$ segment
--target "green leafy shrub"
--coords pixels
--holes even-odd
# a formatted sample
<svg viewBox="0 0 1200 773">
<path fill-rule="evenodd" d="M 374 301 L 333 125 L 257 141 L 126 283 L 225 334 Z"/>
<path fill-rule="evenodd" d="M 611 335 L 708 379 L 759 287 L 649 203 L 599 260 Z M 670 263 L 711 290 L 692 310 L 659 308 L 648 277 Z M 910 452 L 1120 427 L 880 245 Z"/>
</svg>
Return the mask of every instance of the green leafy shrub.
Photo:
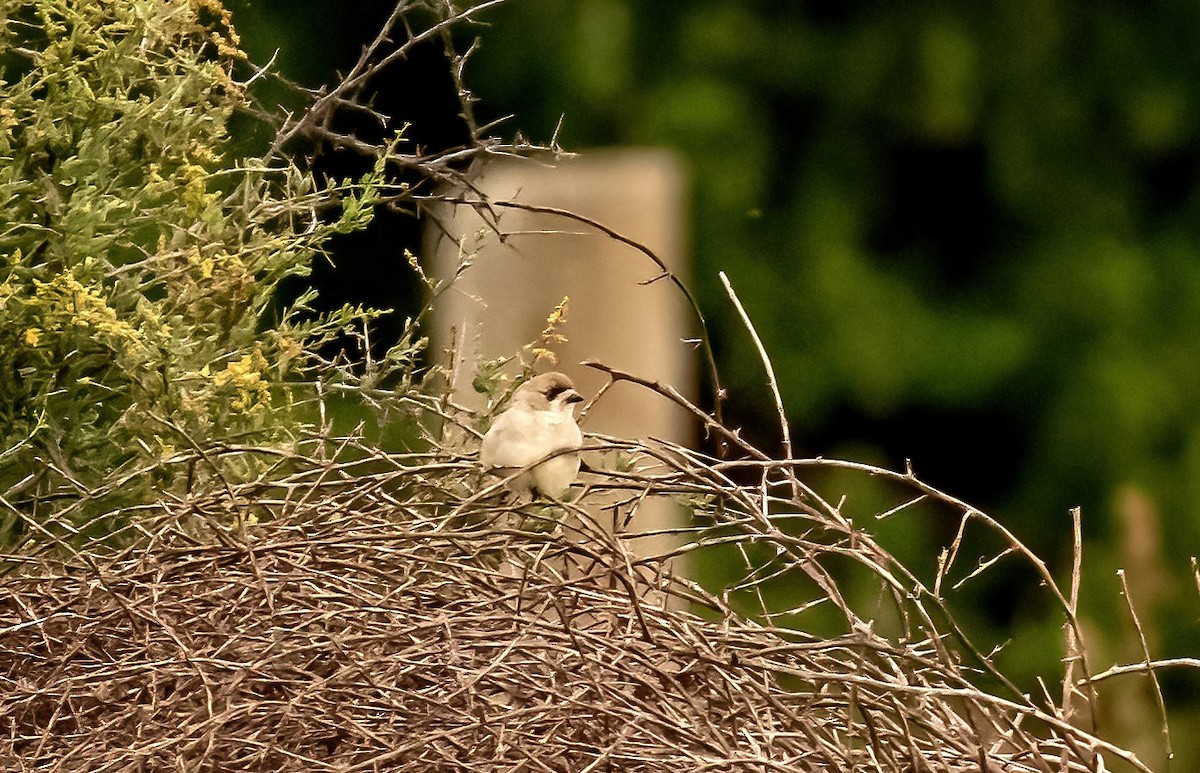
<svg viewBox="0 0 1200 773">
<path fill-rule="evenodd" d="M 375 313 L 349 307 L 324 317 L 310 311 L 311 292 L 279 310 L 276 289 L 283 278 L 305 274 L 332 234 L 362 228 L 369 222 L 382 166 L 358 182 L 325 184 L 280 155 L 240 159 L 228 127 L 235 112 L 255 113 L 245 85 L 235 75 L 247 68 L 228 14 L 215 0 L 115 0 L 103 3 L 35 0 L 13 3 L 0 16 L 0 379 L 0 544 L 13 546 L 31 538 L 61 537 L 75 529 L 101 534 L 113 528 L 104 515 L 211 480 L 243 479 L 254 473 L 255 458 L 235 450 L 255 444 L 286 445 L 295 441 L 305 399 L 307 352 Z"/>
</svg>

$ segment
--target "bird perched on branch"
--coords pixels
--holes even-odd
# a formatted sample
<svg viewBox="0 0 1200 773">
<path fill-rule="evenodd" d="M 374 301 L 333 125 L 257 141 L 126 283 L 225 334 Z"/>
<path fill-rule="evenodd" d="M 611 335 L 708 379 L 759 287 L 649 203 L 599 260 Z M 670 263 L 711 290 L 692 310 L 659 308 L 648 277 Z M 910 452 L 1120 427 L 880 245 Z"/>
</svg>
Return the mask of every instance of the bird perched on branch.
<svg viewBox="0 0 1200 773">
<path fill-rule="evenodd" d="M 507 476 L 540 460 L 545 460 L 520 474 L 508 483 L 510 490 L 524 499 L 539 495 L 559 499 L 576 479 L 580 466 L 578 450 L 582 444 L 582 435 L 573 413 L 573 405 L 583 400 L 568 377 L 560 372 L 550 372 L 532 378 L 520 386 L 514 393 L 509 407 L 501 413 L 483 438 L 480 455 L 480 460 L 484 468 Z M 552 453 L 566 451 L 549 458 Z"/>
</svg>

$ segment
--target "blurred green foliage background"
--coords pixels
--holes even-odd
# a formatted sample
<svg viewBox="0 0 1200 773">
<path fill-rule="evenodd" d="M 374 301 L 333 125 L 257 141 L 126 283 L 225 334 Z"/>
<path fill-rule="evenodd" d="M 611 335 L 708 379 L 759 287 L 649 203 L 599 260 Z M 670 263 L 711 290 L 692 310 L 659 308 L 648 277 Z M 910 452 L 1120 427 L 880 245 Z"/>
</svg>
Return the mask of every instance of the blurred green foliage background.
<svg viewBox="0 0 1200 773">
<path fill-rule="evenodd" d="M 1014 0 L 908 3 L 771 0 L 513 0 L 489 13 L 467 75 L 482 121 L 513 114 L 497 131 L 546 142 L 564 115 L 560 142 L 569 150 L 624 144 L 668 146 L 685 157 L 692 174 L 693 273 L 732 393 L 728 409 L 753 441 L 773 449 L 778 433 L 759 361 L 715 277 L 727 270 L 773 357 L 800 451 L 900 467 L 910 457 L 919 477 L 990 512 L 1045 557 L 1057 577 L 1069 573 L 1070 506 L 1083 506 L 1085 606 L 1103 658 L 1139 658 L 1114 570 L 1125 565 L 1156 657 L 1197 655 L 1200 602 L 1188 560 L 1200 551 L 1200 238 L 1200 3 Z M 369 10 L 346 14 L 320 2 L 250 4 L 237 19 L 247 47 L 261 61 L 282 46 L 281 66 L 310 85 L 357 53 L 359 39 L 378 28 Z M 998 640 L 1017 637 L 1013 662 L 1033 673 L 1053 672 L 1062 647 L 1057 618 L 1022 609 L 1023 597 L 1004 593 L 1004 568 L 979 600 Z M 952 516 L 890 527 L 896 551 L 932 562 L 957 525 Z M 1188 672 L 1165 675 L 1167 695 L 1193 714 L 1200 682 Z M 850 502 L 868 517 L 885 493 L 848 482 Z M 396 85 L 400 102 L 433 86 L 410 78 Z"/>
<path fill-rule="evenodd" d="M 563 114 L 562 143 L 569 149 L 612 144 L 663 144 L 679 150 L 693 169 L 695 278 L 718 336 L 722 369 L 733 389 L 732 410 L 759 444 L 770 447 L 777 432 L 756 354 L 715 281 L 717 269 L 728 271 L 772 354 L 793 428 L 804 452 L 869 460 L 896 467 L 911 457 L 918 475 L 999 517 L 1063 573 L 1070 543 L 1069 507 L 1082 504 L 1094 608 L 1122 615 L 1113 569 L 1126 564 L 1170 655 L 1196 654 L 1197 593 L 1189 584 L 1189 558 L 1200 551 L 1200 137 L 1198 129 L 1200 5 L 1185 3 L 980 2 L 971 4 L 848 2 L 669 2 L 522 0 L 494 14 L 470 74 L 488 109 L 515 113 L 514 125 L 533 138 L 547 137 Z M 936 552 L 923 535 L 906 539 Z"/>
<path fill-rule="evenodd" d="M 849 443 L 877 446 L 892 465 L 911 456 L 920 474 L 1035 525 L 1081 503 L 1094 523 L 1108 510 L 1116 486 L 1133 483 L 1152 492 L 1184 553 L 1200 529 L 1195 506 L 1200 465 L 1200 224 L 1197 220 L 1199 57 L 1191 34 L 1200 29 L 1200 6 L 1162 2 L 1137 10 L 1118 4 L 992 2 L 969 4 L 746 2 L 661 2 L 522 0 L 494 15 L 471 79 L 493 112 L 512 111 L 516 125 L 534 138 L 547 136 L 564 113 L 563 144 L 570 149 L 618 143 L 669 145 L 687 157 L 694 174 L 696 279 L 722 332 L 724 368 L 743 403 L 762 393 L 762 371 L 717 287 L 715 271 L 728 270 L 768 342 L 797 434 L 812 453 L 830 453 Z M 762 409 L 747 426 L 771 426 L 769 405 Z"/>
</svg>

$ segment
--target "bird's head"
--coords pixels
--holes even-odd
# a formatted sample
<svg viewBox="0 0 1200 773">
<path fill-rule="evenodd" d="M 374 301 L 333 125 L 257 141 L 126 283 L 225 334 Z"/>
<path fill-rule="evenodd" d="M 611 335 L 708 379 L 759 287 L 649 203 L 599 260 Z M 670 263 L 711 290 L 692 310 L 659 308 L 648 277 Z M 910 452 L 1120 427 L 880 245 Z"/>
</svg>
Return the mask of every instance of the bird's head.
<svg viewBox="0 0 1200 773">
<path fill-rule="evenodd" d="M 570 412 L 575 403 L 581 402 L 585 399 L 576 391 L 570 378 L 560 372 L 550 372 L 533 377 L 520 386 L 513 395 L 514 402 L 523 402 L 537 410 L 551 410 L 561 412 Z"/>
</svg>

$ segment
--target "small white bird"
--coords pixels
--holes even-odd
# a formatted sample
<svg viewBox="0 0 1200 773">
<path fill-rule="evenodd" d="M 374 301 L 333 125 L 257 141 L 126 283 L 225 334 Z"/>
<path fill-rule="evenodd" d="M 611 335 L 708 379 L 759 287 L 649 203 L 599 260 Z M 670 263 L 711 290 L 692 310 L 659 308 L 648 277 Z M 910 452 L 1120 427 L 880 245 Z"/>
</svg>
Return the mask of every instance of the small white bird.
<svg viewBox="0 0 1200 773">
<path fill-rule="evenodd" d="M 514 393 L 509 407 L 499 415 L 482 440 L 480 460 L 484 468 L 508 475 L 541 459 L 547 459 L 509 481 L 509 488 L 521 498 L 539 495 L 560 499 L 577 477 L 580 466 L 578 450 L 582 444 L 582 434 L 573 413 L 573 405 L 584 400 L 567 376 L 556 371 L 534 377 L 520 386 Z M 549 458 L 545 457 L 557 451 L 572 451 Z"/>
</svg>

